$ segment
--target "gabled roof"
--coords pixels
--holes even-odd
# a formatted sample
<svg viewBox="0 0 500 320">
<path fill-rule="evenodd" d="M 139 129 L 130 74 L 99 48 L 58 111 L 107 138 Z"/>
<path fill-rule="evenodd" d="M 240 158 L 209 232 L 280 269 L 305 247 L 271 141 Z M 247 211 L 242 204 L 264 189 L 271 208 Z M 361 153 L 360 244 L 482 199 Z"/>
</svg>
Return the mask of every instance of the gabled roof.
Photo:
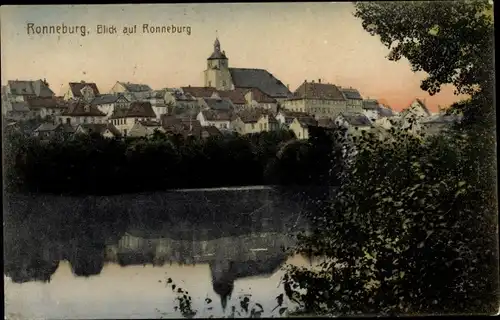
<svg viewBox="0 0 500 320">
<path fill-rule="evenodd" d="M 421 100 L 417 98 L 418 99 L 414 99 L 417 100 L 415 101 L 419 103 L 426 113 L 427 113 L 430 117 L 431 113 L 425 103 Z"/>
<path fill-rule="evenodd" d="M 85 103 L 81 101 L 75 101 L 77 102 L 70 103 L 68 108 L 61 114 L 64 116 L 104 116 L 106 115 L 97 108 L 97 107 L 87 103 Z"/>
<path fill-rule="evenodd" d="M 394 116 L 394 112 L 390 108 L 379 105 L 377 110 L 380 117 L 390 117 Z"/>
<path fill-rule="evenodd" d="M 75 98 L 83 97 L 81 90 L 88 85 L 92 90 L 94 94 L 95 95 L 99 95 L 99 91 L 96 84 L 94 83 L 89 83 L 82 81 L 80 82 L 70 82 L 69 85 L 70 89 L 72 93 Z"/>
<path fill-rule="evenodd" d="M 203 110 L 201 112 L 204 118 L 208 121 L 230 121 L 234 119 L 234 116 L 232 112 L 219 110 Z"/>
<path fill-rule="evenodd" d="M 246 104 L 245 95 L 245 94 L 247 90 L 245 89 L 239 88 L 235 88 L 235 90 L 226 90 L 216 91 L 220 98 L 224 98 L 228 99 L 234 104 Z"/>
<path fill-rule="evenodd" d="M 295 119 L 299 122 L 302 127 L 317 126 L 318 126 L 318 124 L 317 120 L 311 117 L 303 117 L 299 118 L 293 118 Z"/>
<path fill-rule="evenodd" d="M 276 99 L 275 99 L 268 95 L 258 88 L 251 88 L 247 90 L 246 93 L 251 92 L 254 100 L 259 103 L 276 103 Z"/>
<path fill-rule="evenodd" d="M 344 96 L 337 86 L 330 84 L 310 82 L 304 82 L 294 91 L 293 99 L 306 99 L 329 100 L 345 100 Z"/>
<path fill-rule="evenodd" d="M 351 88 L 340 88 L 341 91 L 345 98 L 345 99 L 354 100 L 361 100 L 363 99 L 361 95 L 357 89 Z"/>
<path fill-rule="evenodd" d="M 431 116 L 431 113 L 423 101 L 417 98 L 416 99 L 412 101 L 408 107 L 400 112 L 400 114 L 403 118 L 404 117 L 410 113 L 413 107 L 413 103 L 415 102 L 422 107 L 427 116 Z"/>
<path fill-rule="evenodd" d="M 135 101 L 131 102 L 129 107 L 125 109 L 120 108 L 114 110 L 112 116 L 111 114 L 110 119 L 125 118 L 155 118 L 156 114 L 152 108 L 151 103 L 147 101 Z"/>
<path fill-rule="evenodd" d="M 230 99 L 224 98 L 220 99 L 216 98 L 203 98 L 204 102 L 207 104 L 210 109 L 215 110 L 222 110 L 229 111 L 234 109 L 234 107 Z"/>
<path fill-rule="evenodd" d="M 303 112 L 298 112 L 286 110 L 281 110 L 280 113 L 284 115 L 285 122 L 287 125 L 291 124 L 295 118 L 299 119 L 307 119 L 304 121 L 308 122 L 312 122 L 315 118 L 313 116 L 307 113 Z"/>
<path fill-rule="evenodd" d="M 265 114 L 263 114 L 260 112 L 253 110 L 245 110 L 243 111 L 238 113 L 237 115 L 241 120 L 244 123 L 255 123 Z"/>
<path fill-rule="evenodd" d="M 30 108 L 30 109 L 49 108 L 67 108 L 68 104 L 65 102 L 58 99 L 54 97 L 50 97 L 46 98 L 42 97 L 34 97 L 32 98 L 28 98 L 27 102 Z"/>
<path fill-rule="evenodd" d="M 239 88 L 258 88 L 268 95 L 274 98 L 287 98 L 291 96 L 291 93 L 287 87 L 279 80 L 266 70 L 260 69 L 232 68 L 229 69 L 234 87 Z"/>
<path fill-rule="evenodd" d="M 217 91 L 216 88 L 212 87 L 193 87 L 189 86 L 187 87 L 181 87 L 181 91 L 182 90 L 184 94 L 188 94 L 194 97 L 199 98 L 207 98 L 211 97 L 213 93 Z"/>
<path fill-rule="evenodd" d="M 372 124 L 368 118 L 363 114 L 357 113 L 341 113 L 339 116 L 341 117 L 351 125 L 353 126 L 362 127 L 367 126 L 371 126 Z"/>
<path fill-rule="evenodd" d="M 363 101 L 363 109 L 368 110 L 378 110 L 379 106 L 379 104 L 377 100 L 373 99 L 366 99 L 364 100 Z"/>
<path fill-rule="evenodd" d="M 85 124 L 80 124 L 79 127 L 83 129 L 85 133 L 89 134 L 92 132 L 98 133 L 102 135 L 103 134 L 108 130 L 115 136 L 121 136 L 121 134 L 119 130 L 112 124 L 108 123 L 99 124 L 91 123 L 87 123 Z"/>
<path fill-rule="evenodd" d="M 98 105 L 109 104 L 117 102 L 118 99 L 125 99 L 127 102 L 128 100 L 124 95 L 118 94 L 101 94 L 103 95 L 96 96 L 91 102 L 92 105 Z"/>
<path fill-rule="evenodd" d="M 18 95 L 34 95 L 40 97 L 50 97 L 54 96 L 54 92 L 50 89 L 46 81 L 42 80 L 35 80 L 37 81 L 29 80 L 21 80 L 23 81 L 15 80 L 9 80 L 8 85 L 10 89 L 11 94 Z"/>
<path fill-rule="evenodd" d="M 138 84 L 127 82 L 123 82 L 117 81 L 129 92 L 141 92 L 152 91 L 152 89 L 149 85 L 143 84 Z"/>
</svg>

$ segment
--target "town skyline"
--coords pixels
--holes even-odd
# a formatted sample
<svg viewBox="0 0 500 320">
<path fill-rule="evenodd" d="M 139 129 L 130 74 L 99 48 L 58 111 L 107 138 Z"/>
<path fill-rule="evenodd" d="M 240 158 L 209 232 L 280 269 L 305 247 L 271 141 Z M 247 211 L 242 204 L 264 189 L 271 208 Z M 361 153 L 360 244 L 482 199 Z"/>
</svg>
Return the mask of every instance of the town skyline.
<svg viewBox="0 0 500 320">
<path fill-rule="evenodd" d="M 362 29 L 361 21 L 352 16 L 353 6 L 349 3 L 261 4 L 120 5 L 68 6 L 11 6 L 2 8 L 2 86 L 9 80 L 26 80 L 47 79 L 53 91 L 60 96 L 70 82 L 94 82 L 104 94 L 118 81 L 149 84 L 154 90 L 168 87 L 203 86 L 203 72 L 206 68 L 206 60 L 212 51 L 214 41 L 217 35 L 229 59 L 229 67 L 267 69 L 293 91 L 304 81 L 318 81 L 358 89 L 365 98 L 375 98 L 397 110 L 405 109 L 415 98 L 423 99 L 432 111 L 437 111 L 438 105 L 447 106 L 461 98 L 453 94 L 453 86 L 444 87 L 440 93 L 431 96 L 420 89 L 420 81 L 425 77 L 423 73 L 413 73 L 406 59 L 395 63 L 386 59 L 388 49 Z M 115 25 L 119 27 L 148 24 L 189 26 L 191 35 L 177 34 L 87 35 L 26 35 L 26 23 L 45 25 L 67 23 L 74 25 L 84 25 L 93 32 L 97 24 Z"/>
</svg>

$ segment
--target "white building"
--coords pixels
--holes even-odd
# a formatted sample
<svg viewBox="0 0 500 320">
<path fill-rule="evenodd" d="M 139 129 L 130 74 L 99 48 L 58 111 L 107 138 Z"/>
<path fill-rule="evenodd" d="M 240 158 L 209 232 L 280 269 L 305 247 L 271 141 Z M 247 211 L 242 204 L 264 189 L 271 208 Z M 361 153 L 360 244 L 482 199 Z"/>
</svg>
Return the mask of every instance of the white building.
<svg viewBox="0 0 500 320">
<path fill-rule="evenodd" d="M 111 89 L 110 93 L 115 94 L 121 93 L 130 101 L 141 101 L 146 100 L 151 98 L 153 94 L 153 90 L 149 85 L 143 84 L 138 84 L 127 82 L 123 82 L 117 81 L 115 85 Z"/>
<path fill-rule="evenodd" d="M 236 118 L 232 112 L 224 110 L 203 110 L 197 115 L 196 119 L 200 122 L 201 126 L 213 126 L 222 131 L 227 131 L 232 129 L 231 122 Z"/>
</svg>

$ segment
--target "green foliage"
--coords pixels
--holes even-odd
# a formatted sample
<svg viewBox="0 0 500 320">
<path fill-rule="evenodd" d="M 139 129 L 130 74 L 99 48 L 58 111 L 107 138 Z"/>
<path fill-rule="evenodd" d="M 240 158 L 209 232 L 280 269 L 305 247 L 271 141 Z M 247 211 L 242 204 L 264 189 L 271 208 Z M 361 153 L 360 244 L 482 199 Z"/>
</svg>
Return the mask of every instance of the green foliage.
<svg viewBox="0 0 500 320">
<path fill-rule="evenodd" d="M 484 313 L 493 312 L 497 298 L 497 277 L 495 242 L 496 238 L 495 210 L 491 193 L 492 185 L 485 185 L 482 177 L 492 171 L 478 159 L 471 144 L 471 137 L 458 132 L 424 139 L 393 129 L 395 139 L 382 141 L 369 135 L 362 136 L 356 143 L 359 152 L 352 167 L 336 195 L 331 208 L 310 217 L 316 227 L 311 235 L 300 237 L 298 252 L 325 258 L 318 271 L 289 267 L 287 280 L 290 298 L 298 299 L 305 311 L 320 314 L 414 314 L 464 312 Z"/>
<path fill-rule="evenodd" d="M 223 317 L 224 318 L 233 318 L 237 317 L 252 318 L 261 318 L 265 311 L 263 307 L 260 303 L 252 302 L 250 293 L 242 296 L 238 297 L 238 306 L 232 305 L 230 310 L 230 314 Z M 174 307 L 174 311 L 179 311 L 184 318 L 194 318 L 198 313 L 198 311 L 192 309 L 192 298 L 189 294 L 189 292 L 177 286 L 170 277 L 165 282 L 166 286 L 171 288 L 171 289 L 176 295 L 175 302 L 176 300 L 176 306 Z M 283 305 L 283 293 L 277 297 L 277 306 L 269 312 L 273 313 L 276 309 L 278 313 L 277 316 L 286 316 L 289 308 Z M 213 310 L 212 303 L 213 301 L 209 298 L 205 298 L 205 309 L 209 311 Z M 158 310 L 163 316 L 167 313 L 163 313 Z M 209 318 L 213 318 L 212 314 Z"/>
<path fill-rule="evenodd" d="M 473 1 L 422 1 L 402 2 L 357 2 L 355 16 L 362 19 L 363 28 L 373 35 L 378 35 L 382 43 L 390 49 L 389 59 L 396 61 L 404 57 L 408 59 L 412 66 L 413 71 L 425 71 L 429 77 L 422 82 L 422 89 L 432 94 L 439 92 L 441 85 L 446 84 L 453 84 L 459 93 L 472 94 L 480 87 L 491 86 L 485 82 L 490 76 L 493 71 L 493 20 L 486 14 L 493 6 L 488 0 L 477 0 Z"/>
<path fill-rule="evenodd" d="M 335 183 L 335 179 L 325 180 L 322 175 L 329 175 L 330 161 L 341 161 L 341 159 L 329 157 L 324 165 L 311 165 L 319 157 L 313 153 L 318 149 L 330 150 L 328 146 L 333 141 L 325 139 L 319 142 L 307 142 L 307 148 L 298 150 L 286 147 L 290 141 L 295 141 L 291 131 L 275 131 L 245 136 L 233 135 L 200 139 L 156 132 L 151 137 L 143 138 L 107 139 L 97 135 L 75 135 L 70 138 L 45 140 L 21 135 L 14 132 L 7 137 L 5 153 L 8 186 L 10 191 L 82 194 L 113 194 L 162 190 L 178 188 L 197 188 L 273 184 L 306 184 Z M 284 159 L 277 156 L 284 147 L 287 155 Z"/>
</svg>

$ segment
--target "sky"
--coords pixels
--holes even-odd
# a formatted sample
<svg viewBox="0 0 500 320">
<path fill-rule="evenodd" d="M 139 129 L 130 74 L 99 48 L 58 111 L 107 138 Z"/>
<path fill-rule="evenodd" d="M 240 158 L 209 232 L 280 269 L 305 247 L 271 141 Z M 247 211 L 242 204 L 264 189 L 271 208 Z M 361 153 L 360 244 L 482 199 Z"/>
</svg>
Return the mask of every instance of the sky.
<svg viewBox="0 0 500 320">
<path fill-rule="evenodd" d="M 432 111 L 437 111 L 437 105 L 446 106 L 458 100 L 451 86 L 444 87 L 440 93 L 432 96 L 420 89 L 420 81 L 426 77 L 425 73 L 413 73 L 407 60 L 396 62 L 387 60 L 388 49 L 381 44 L 378 37 L 364 31 L 359 20 L 352 15 L 354 8 L 351 3 L 321 3 L 158 4 L 25 6 L 1 6 L 1 64 L 2 86 L 9 80 L 27 80 L 46 79 L 55 93 L 60 96 L 69 82 L 95 82 L 102 93 L 108 92 L 117 81 L 149 84 L 154 89 L 185 86 L 203 86 L 203 71 L 217 35 L 228 58 L 230 67 L 266 69 L 294 90 L 305 80 L 315 80 L 358 89 L 365 98 L 376 98 L 398 110 L 405 108 L 416 98 L 422 99 Z M 29 26 L 86 26 L 86 34 L 28 34 Z M 157 34 L 143 34 L 142 25 L 190 27 L 190 32 Z M 97 34 L 97 25 L 116 26 L 117 34 Z M 137 27 L 135 34 L 123 34 L 123 27 Z"/>
</svg>

